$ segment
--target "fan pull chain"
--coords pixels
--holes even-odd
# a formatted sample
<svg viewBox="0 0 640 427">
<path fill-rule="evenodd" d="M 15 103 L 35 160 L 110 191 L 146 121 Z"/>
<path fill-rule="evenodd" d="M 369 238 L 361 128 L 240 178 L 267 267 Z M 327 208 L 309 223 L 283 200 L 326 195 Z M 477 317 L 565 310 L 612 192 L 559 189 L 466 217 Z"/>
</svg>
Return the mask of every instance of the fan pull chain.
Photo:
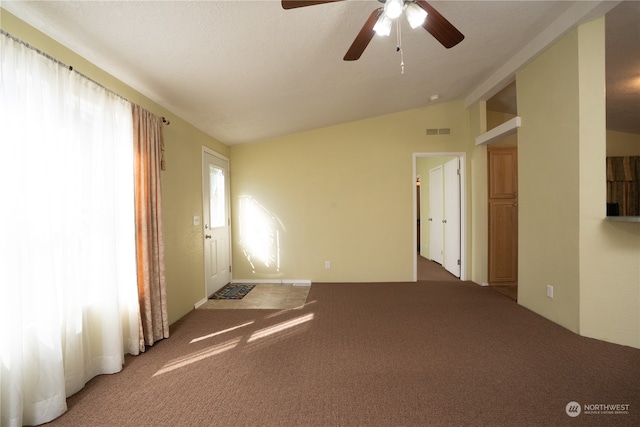
<svg viewBox="0 0 640 427">
<path fill-rule="evenodd" d="M 401 30 L 401 26 L 399 22 L 396 23 L 397 43 L 397 52 L 399 52 L 401 61 L 400 63 L 401 69 L 401 74 L 404 74 L 404 56 L 402 46 Z"/>
</svg>

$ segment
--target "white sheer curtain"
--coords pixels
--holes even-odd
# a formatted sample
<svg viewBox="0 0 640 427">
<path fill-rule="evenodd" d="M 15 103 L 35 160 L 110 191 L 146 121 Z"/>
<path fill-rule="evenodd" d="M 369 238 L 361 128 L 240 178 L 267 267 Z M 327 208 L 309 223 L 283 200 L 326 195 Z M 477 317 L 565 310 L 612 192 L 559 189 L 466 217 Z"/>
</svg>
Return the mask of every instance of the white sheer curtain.
<svg viewBox="0 0 640 427">
<path fill-rule="evenodd" d="M 66 410 L 66 397 L 82 388 L 87 381 L 98 374 L 117 372 L 122 369 L 125 353 L 138 354 L 139 311 L 137 297 L 133 182 L 132 115 L 131 104 L 6 35 L 1 33 L 0 121 L 0 424 L 4 426 L 41 424 L 59 416 Z"/>
</svg>

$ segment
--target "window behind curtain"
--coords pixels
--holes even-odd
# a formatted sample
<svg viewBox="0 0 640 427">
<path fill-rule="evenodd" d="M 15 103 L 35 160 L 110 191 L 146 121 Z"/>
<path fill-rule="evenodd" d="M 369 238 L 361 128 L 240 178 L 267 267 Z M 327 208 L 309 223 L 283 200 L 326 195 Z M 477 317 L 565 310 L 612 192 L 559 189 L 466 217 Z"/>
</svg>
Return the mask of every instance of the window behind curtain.
<svg viewBox="0 0 640 427">
<path fill-rule="evenodd" d="M 0 425 L 40 424 L 57 417 L 66 410 L 65 397 L 76 392 L 94 375 L 117 372 L 122 368 L 125 353 L 138 354 L 138 308 L 136 279 L 133 180 L 132 115 L 130 103 L 2 33 L 0 91 Z"/>
</svg>

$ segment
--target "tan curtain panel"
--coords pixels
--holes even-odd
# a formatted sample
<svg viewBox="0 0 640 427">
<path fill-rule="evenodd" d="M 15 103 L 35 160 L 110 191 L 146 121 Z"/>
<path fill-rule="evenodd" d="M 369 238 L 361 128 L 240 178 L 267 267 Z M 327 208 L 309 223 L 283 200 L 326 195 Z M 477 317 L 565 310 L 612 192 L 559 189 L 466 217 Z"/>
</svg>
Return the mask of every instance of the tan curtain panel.
<svg viewBox="0 0 640 427">
<path fill-rule="evenodd" d="M 137 105 L 133 105 L 134 144 L 135 164 L 135 200 L 137 265 L 140 312 L 140 351 L 145 351 L 145 345 L 153 345 L 156 341 L 169 337 L 169 330 L 166 299 L 166 287 L 162 225 L 161 194 L 160 176 L 163 163 L 162 119 Z"/>
<path fill-rule="evenodd" d="M 640 156 L 628 156 L 626 157 L 607 157 L 606 161 L 607 189 L 607 204 L 615 206 L 620 216 L 640 216 Z"/>
</svg>

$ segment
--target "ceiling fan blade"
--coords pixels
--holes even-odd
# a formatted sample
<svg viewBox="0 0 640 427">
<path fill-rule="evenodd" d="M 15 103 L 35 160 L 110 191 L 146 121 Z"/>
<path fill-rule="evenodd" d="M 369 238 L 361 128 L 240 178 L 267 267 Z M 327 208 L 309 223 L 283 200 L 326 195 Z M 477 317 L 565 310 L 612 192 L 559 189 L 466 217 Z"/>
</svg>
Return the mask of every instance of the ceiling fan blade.
<svg viewBox="0 0 640 427">
<path fill-rule="evenodd" d="M 424 0 L 416 0 L 416 3 L 428 13 L 428 16 L 422 26 L 437 40 L 444 46 L 447 48 L 451 48 L 459 43 L 464 39 L 464 35 L 445 18 L 435 9 Z"/>
<path fill-rule="evenodd" d="M 344 0 L 311 0 L 307 1 L 295 0 L 282 0 L 282 5 L 283 9 L 290 9 L 309 6 L 334 2 L 342 1 Z"/>
<path fill-rule="evenodd" d="M 362 54 L 375 34 L 374 27 L 380 14 L 383 10 L 383 8 L 378 8 L 372 12 L 353 42 L 343 59 L 346 61 L 351 61 L 359 59 Z"/>
</svg>

